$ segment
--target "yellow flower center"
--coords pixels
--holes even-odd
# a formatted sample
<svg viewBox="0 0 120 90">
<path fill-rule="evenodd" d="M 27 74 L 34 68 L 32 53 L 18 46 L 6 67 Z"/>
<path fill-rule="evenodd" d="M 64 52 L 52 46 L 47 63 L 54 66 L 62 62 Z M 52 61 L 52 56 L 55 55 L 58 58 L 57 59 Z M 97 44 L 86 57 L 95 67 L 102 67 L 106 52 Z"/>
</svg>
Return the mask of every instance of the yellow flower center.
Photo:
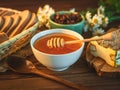
<svg viewBox="0 0 120 90">
<path fill-rule="evenodd" d="M 94 23 L 98 23 L 98 19 L 95 18 L 93 21 Z"/>
</svg>

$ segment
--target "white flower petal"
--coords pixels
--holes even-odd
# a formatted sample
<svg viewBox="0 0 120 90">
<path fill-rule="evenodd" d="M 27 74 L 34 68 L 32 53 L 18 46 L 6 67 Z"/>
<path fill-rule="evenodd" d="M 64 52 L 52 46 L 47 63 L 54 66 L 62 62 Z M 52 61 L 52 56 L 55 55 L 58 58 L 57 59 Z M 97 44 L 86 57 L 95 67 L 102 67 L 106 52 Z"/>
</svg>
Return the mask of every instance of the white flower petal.
<svg viewBox="0 0 120 90">
<path fill-rule="evenodd" d="M 104 8 L 105 7 L 101 6 L 97 9 L 97 14 L 100 15 L 100 14 L 104 14 Z"/>
<path fill-rule="evenodd" d="M 87 15 L 85 16 L 88 22 L 91 22 L 92 18 L 91 20 L 91 13 L 89 11 L 85 14 Z"/>
<path fill-rule="evenodd" d="M 75 12 L 75 8 L 73 8 L 68 11 L 72 12 Z"/>
<path fill-rule="evenodd" d="M 47 24 L 49 18 L 51 14 L 55 12 L 53 8 L 52 9 L 49 5 L 45 5 L 42 9 L 40 6 L 37 13 L 38 19 L 41 25 L 38 26 L 40 26 L 44 25 L 47 26 L 49 26 L 44 24 Z"/>
<path fill-rule="evenodd" d="M 101 28 L 97 28 L 97 29 L 93 31 L 93 35 L 95 36 L 98 35 L 96 36 L 103 35 L 105 33 L 103 29 Z"/>
<path fill-rule="evenodd" d="M 96 14 L 95 14 L 92 19 L 92 23 L 95 25 L 98 25 L 102 24 L 102 20 L 101 17 L 100 17 Z"/>
</svg>

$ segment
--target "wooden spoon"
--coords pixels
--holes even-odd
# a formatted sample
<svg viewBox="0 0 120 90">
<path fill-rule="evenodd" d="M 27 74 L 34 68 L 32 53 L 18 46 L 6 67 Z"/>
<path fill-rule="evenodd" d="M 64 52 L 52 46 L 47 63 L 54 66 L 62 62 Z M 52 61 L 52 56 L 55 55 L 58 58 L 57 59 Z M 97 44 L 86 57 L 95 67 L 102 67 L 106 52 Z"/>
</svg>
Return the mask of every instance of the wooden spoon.
<svg viewBox="0 0 120 90">
<path fill-rule="evenodd" d="M 112 40 L 112 33 L 110 33 L 103 35 L 104 36 L 90 38 L 88 39 L 78 40 L 66 41 L 62 38 L 54 37 L 56 38 L 50 38 L 47 42 L 47 46 L 51 48 L 57 48 L 62 47 L 66 44 L 72 44 L 77 43 L 86 42 L 98 40 Z"/>
<path fill-rule="evenodd" d="M 91 90 L 89 89 L 88 88 L 81 85 L 79 85 L 79 86 L 71 82 L 58 77 L 51 75 L 50 75 L 39 70 L 33 65 L 33 63 L 28 60 L 26 60 L 22 57 L 18 56 L 13 55 L 15 56 L 10 56 L 7 60 L 7 62 L 6 62 L 9 68 L 14 71 L 19 73 L 23 73 L 27 74 L 31 73 L 39 75 L 43 77 L 57 82 L 72 88 L 78 90 L 84 90 L 82 89 L 87 90 Z"/>
</svg>

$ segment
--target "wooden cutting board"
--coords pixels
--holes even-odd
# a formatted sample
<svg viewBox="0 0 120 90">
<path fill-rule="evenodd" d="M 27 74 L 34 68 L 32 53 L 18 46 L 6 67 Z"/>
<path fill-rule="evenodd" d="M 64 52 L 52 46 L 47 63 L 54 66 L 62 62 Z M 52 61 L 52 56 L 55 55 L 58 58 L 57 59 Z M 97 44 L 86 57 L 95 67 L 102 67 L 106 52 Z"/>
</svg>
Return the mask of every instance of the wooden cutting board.
<svg viewBox="0 0 120 90">
<path fill-rule="evenodd" d="M 98 75 L 102 77 L 115 78 L 120 78 L 120 67 L 117 67 L 117 68 L 109 66 L 104 60 L 98 57 L 94 57 L 90 52 L 90 48 L 89 47 L 90 45 L 89 42 L 86 48 L 86 51 L 85 56 L 86 54 L 86 59 L 88 63 L 90 66 L 91 67 L 95 70 Z M 118 27 L 110 28 L 107 32 L 107 33 L 110 32 L 114 31 L 118 29 L 120 29 L 120 26 L 116 26 Z"/>
<path fill-rule="evenodd" d="M 96 72 L 99 76 L 113 78 L 120 78 L 120 67 L 115 68 L 110 66 L 102 59 L 98 57 L 94 57 L 90 52 L 90 47 L 89 49 L 90 44 L 88 44 L 86 48 L 86 59 L 88 63 L 91 67 L 95 69 Z"/>
</svg>

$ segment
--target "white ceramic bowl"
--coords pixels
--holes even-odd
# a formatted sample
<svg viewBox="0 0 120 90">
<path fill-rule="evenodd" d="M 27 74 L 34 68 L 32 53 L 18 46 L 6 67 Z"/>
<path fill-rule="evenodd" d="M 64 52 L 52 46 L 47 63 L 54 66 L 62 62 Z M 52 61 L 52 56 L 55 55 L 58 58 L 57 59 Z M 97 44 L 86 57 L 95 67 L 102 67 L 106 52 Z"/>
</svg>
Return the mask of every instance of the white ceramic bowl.
<svg viewBox="0 0 120 90">
<path fill-rule="evenodd" d="M 83 39 L 83 37 L 79 34 L 77 32 L 65 29 L 52 29 L 48 30 L 42 31 L 33 36 L 30 42 L 32 50 L 34 55 L 38 61 L 49 69 L 53 70 L 54 71 L 61 71 L 65 70 L 77 61 L 80 57 L 83 51 L 84 46 L 84 42 L 81 47 L 82 48 L 80 48 L 77 50 L 73 52 L 65 54 L 60 54 L 54 55 L 56 54 L 50 54 L 44 53 L 34 48 L 34 44 L 36 40 L 43 36 L 48 35 L 46 34 L 58 33 L 62 33 L 69 34 L 75 36 L 80 39 Z"/>
</svg>

